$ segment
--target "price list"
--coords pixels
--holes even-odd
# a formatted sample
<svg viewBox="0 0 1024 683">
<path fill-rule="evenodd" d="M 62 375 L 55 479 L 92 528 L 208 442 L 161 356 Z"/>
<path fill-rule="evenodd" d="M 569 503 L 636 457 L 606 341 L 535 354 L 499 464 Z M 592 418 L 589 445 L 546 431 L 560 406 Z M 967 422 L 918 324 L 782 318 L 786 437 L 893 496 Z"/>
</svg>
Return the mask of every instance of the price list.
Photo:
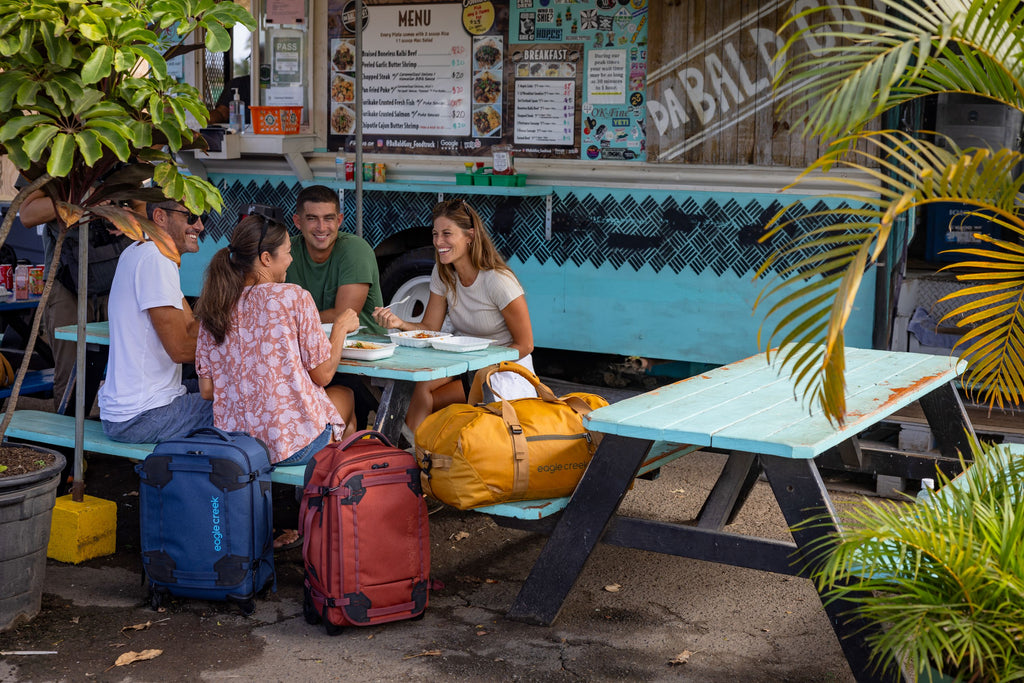
<svg viewBox="0 0 1024 683">
<path fill-rule="evenodd" d="M 408 5 L 373 7 L 373 18 L 366 35 L 363 56 L 363 133 L 386 135 L 468 135 L 470 117 L 471 61 L 469 37 L 460 29 L 461 4 L 442 4 L 423 9 L 410 10 Z"/>
<path fill-rule="evenodd" d="M 575 94 L 575 81 L 556 79 L 533 80 L 519 79 L 515 85 L 515 116 L 514 143 L 519 144 L 567 146 L 574 144 Z"/>
</svg>

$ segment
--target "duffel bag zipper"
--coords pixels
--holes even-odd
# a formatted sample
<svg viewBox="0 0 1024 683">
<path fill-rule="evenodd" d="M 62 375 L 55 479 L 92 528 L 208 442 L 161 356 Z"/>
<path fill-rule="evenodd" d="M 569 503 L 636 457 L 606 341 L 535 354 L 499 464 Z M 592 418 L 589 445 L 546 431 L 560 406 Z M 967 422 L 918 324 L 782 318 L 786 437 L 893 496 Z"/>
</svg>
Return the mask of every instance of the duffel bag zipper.
<svg viewBox="0 0 1024 683">
<path fill-rule="evenodd" d="M 588 432 L 582 432 L 584 433 L 570 435 L 560 434 L 538 435 L 526 436 L 526 442 L 546 440 L 570 440 L 585 439 L 589 444 L 592 440 L 591 434 Z"/>
</svg>

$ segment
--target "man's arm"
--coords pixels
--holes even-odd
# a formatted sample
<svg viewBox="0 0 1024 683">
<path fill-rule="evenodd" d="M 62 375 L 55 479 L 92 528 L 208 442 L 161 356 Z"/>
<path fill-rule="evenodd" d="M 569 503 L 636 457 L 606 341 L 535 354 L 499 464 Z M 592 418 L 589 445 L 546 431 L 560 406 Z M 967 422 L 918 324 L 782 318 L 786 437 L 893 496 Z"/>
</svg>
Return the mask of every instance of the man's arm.
<svg viewBox="0 0 1024 683">
<path fill-rule="evenodd" d="M 370 283 L 356 283 L 338 286 L 333 307 L 320 312 L 321 323 L 333 323 L 340 313 L 349 308 L 357 313 L 362 311 L 368 295 L 370 287 Z"/>
<path fill-rule="evenodd" d="M 191 363 L 195 361 L 195 357 L 198 326 L 192 315 L 188 303 L 183 299 L 183 310 L 172 306 L 163 306 L 147 309 L 156 332 L 166 352 L 175 363 Z"/>
<path fill-rule="evenodd" d="M 24 226 L 28 228 L 33 228 L 41 224 L 55 220 L 57 218 L 55 208 L 50 198 L 45 195 L 42 191 L 37 190 L 26 197 L 19 210 L 18 214 Z"/>
</svg>

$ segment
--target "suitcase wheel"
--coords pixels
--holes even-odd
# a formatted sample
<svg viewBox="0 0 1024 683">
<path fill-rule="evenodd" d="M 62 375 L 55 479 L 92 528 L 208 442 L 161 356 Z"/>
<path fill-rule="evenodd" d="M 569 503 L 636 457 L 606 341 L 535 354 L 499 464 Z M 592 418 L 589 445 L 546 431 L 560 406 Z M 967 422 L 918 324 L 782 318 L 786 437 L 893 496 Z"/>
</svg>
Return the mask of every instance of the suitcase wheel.
<svg viewBox="0 0 1024 683">
<path fill-rule="evenodd" d="M 255 611 L 256 607 L 256 602 L 252 599 L 245 600 L 238 600 L 237 604 L 242 614 L 247 617 L 252 615 Z"/>
<path fill-rule="evenodd" d="M 308 588 L 304 588 L 303 615 L 307 623 L 311 625 L 317 625 L 322 621 L 314 606 Z"/>
</svg>

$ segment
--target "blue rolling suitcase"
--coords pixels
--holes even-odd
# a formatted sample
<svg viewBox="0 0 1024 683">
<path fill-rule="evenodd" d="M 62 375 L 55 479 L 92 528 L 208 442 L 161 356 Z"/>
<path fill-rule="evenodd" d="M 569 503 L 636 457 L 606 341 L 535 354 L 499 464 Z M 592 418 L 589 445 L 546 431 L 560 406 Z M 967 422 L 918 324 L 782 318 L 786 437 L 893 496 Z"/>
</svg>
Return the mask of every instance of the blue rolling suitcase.
<svg viewBox="0 0 1024 683">
<path fill-rule="evenodd" d="M 269 453 L 264 443 L 243 432 L 226 432 L 212 427 L 197 429 L 185 437 L 161 442 L 136 470 L 140 477 L 140 530 L 143 564 L 149 583 L 152 608 L 158 609 L 165 595 L 236 602 L 246 615 L 254 609 L 253 597 L 269 584 L 276 591 L 273 551 L 272 504 Z"/>
</svg>

